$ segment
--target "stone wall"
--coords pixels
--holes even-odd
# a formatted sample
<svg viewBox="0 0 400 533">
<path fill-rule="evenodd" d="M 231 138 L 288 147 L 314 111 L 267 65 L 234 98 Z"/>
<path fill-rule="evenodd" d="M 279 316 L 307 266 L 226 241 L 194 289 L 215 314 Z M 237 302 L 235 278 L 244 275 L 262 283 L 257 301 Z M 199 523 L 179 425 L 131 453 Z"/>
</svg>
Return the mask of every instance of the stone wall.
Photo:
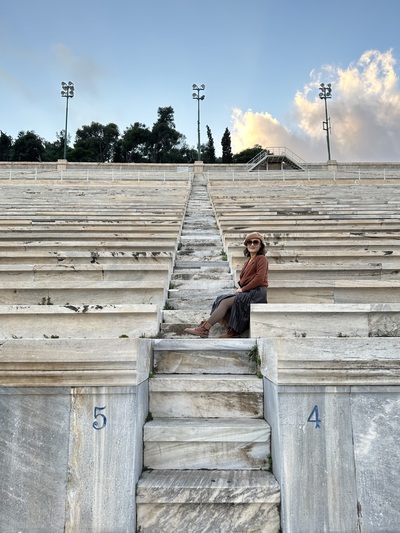
<svg viewBox="0 0 400 533">
<path fill-rule="evenodd" d="M 135 488 L 142 470 L 143 426 L 148 413 L 148 374 L 150 365 L 151 341 L 143 339 L 116 339 L 112 357 L 105 363 L 101 341 L 89 341 L 91 349 L 81 340 L 80 363 L 73 361 L 69 368 L 61 346 L 59 362 L 46 360 L 46 349 L 40 355 L 7 348 L 8 340 L 0 348 L 4 371 L 0 381 L 0 500 L 1 504 L 0 529 L 1 533 L 30 532 L 99 532 L 126 533 L 136 531 Z M 23 375 L 29 373 L 31 386 L 22 386 Z M 78 381 L 87 382 L 89 386 L 75 386 Z M 93 355 L 93 344 L 97 344 L 98 356 Z M 54 340 L 48 353 L 54 355 Z M 130 381 L 131 385 L 119 386 L 122 381 Z M 23 369 L 30 363 L 31 369 L 27 372 Z M 104 345 L 110 351 L 110 340 Z"/>
<path fill-rule="evenodd" d="M 395 338 L 328 338 L 274 339 L 259 340 L 264 380 L 266 419 L 271 426 L 273 470 L 281 488 L 282 505 L 281 509 L 282 531 L 301 533 L 319 532 L 340 533 L 397 533 L 400 521 L 400 510 L 398 499 L 400 484 L 398 473 L 400 453 L 397 441 L 400 430 L 400 372 L 398 364 L 399 340 Z"/>
</svg>

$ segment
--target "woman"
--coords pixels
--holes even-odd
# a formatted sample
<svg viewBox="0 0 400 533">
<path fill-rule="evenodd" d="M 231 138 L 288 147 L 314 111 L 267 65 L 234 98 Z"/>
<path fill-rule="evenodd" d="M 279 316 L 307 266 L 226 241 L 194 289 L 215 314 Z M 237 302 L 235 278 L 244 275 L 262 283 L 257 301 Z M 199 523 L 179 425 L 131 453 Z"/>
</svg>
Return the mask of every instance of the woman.
<svg viewBox="0 0 400 533">
<path fill-rule="evenodd" d="M 220 336 L 220 338 L 229 338 L 240 337 L 241 333 L 248 329 L 250 324 L 250 303 L 267 303 L 268 271 L 268 261 L 265 255 L 266 251 L 262 235 L 257 232 L 253 232 L 247 235 L 243 243 L 245 247 L 244 254 L 248 259 L 243 265 L 238 283 L 239 287 L 234 294 L 219 295 L 213 304 L 210 317 L 195 328 L 186 328 L 184 332 L 206 338 L 208 337 L 210 328 L 216 323 L 221 322 L 228 325 L 228 330 L 225 334 Z"/>
</svg>

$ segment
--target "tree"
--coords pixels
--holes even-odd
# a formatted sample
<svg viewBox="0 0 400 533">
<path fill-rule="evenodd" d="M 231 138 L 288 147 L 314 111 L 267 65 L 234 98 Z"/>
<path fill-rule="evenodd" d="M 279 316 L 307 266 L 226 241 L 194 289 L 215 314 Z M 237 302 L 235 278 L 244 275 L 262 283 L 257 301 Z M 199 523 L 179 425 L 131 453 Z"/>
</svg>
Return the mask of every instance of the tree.
<svg viewBox="0 0 400 533">
<path fill-rule="evenodd" d="M 214 142 L 211 131 L 210 127 L 206 124 L 206 128 L 208 140 L 207 144 L 205 146 L 203 153 L 203 159 L 205 163 L 215 163 L 216 161 Z"/>
<path fill-rule="evenodd" d="M 231 145 L 231 136 L 229 131 L 227 127 L 226 129 L 221 140 L 222 150 L 222 163 L 232 163 L 233 159 Z"/>
<path fill-rule="evenodd" d="M 56 133 L 57 140 L 53 142 L 44 141 L 45 146 L 44 161 L 56 161 L 59 159 L 63 159 L 64 143 L 64 137 L 65 131 L 61 131 Z M 67 152 L 71 152 L 71 148 L 67 147 Z"/>
<path fill-rule="evenodd" d="M 170 106 L 168 107 L 158 108 L 158 120 L 154 124 L 151 133 L 152 157 L 152 162 L 159 163 L 164 163 L 171 162 L 171 150 L 176 147 L 184 136 L 176 130 L 174 120 L 174 109 Z"/>
<path fill-rule="evenodd" d="M 97 122 L 92 122 L 89 126 L 84 126 L 76 131 L 76 138 L 72 156 L 75 161 L 89 161 L 103 163 L 113 161 L 114 155 L 118 148 L 119 130 L 117 125 L 111 122 L 107 125 L 103 125 Z"/>
<path fill-rule="evenodd" d="M 133 125 L 125 129 L 121 142 L 121 153 L 124 161 L 131 162 L 148 162 L 151 154 L 151 131 L 146 126 L 146 125 L 136 121 Z"/>
<path fill-rule="evenodd" d="M 248 148 L 238 153 L 233 155 L 233 162 L 236 163 L 247 163 L 262 151 L 263 149 L 261 146 L 256 144 L 253 148 Z"/>
<path fill-rule="evenodd" d="M 16 140 L 15 139 L 14 147 L 13 161 L 29 161 L 31 162 L 35 161 L 42 161 L 45 151 L 44 140 L 40 137 L 33 131 L 20 131 Z"/>
<path fill-rule="evenodd" d="M 182 140 L 178 147 L 172 148 L 169 154 L 169 158 L 170 162 L 177 163 L 193 163 L 197 158 L 197 151 L 194 147 L 189 147 L 186 143 L 185 137 L 182 135 Z"/>
<path fill-rule="evenodd" d="M 8 161 L 12 160 L 13 150 L 13 140 L 11 136 L 9 136 L 0 130 L 0 160 L 3 161 Z"/>
</svg>

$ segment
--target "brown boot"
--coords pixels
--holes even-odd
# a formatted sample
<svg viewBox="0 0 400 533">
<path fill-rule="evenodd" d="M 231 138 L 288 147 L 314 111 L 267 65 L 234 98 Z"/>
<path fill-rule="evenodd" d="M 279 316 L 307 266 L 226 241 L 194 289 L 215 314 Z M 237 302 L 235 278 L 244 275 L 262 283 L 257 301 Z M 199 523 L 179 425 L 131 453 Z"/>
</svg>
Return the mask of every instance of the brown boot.
<svg viewBox="0 0 400 533">
<path fill-rule="evenodd" d="M 220 338 L 235 338 L 240 337 L 240 334 L 235 331 L 234 329 L 230 328 L 229 328 L 227 332 L 219 337 Z"/>
<path fill-rule="evenodd" d="M 203 338 L 207 338 L 209 334 L 209 331 L 212 326 L 213 325 L 205 321 L 202 321 L 200 325 L 194 328 L 188 328 L 184 329 L 184 332 L 194 335 L 199 336 Z"/>
</svg>

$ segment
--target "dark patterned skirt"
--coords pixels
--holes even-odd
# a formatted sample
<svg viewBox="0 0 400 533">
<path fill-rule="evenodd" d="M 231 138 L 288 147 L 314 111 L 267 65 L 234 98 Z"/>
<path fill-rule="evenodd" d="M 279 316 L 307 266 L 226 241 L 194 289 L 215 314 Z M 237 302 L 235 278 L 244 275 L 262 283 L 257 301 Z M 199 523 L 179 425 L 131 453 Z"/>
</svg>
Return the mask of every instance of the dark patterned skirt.
<svg viewBox="0 0 400 533">
<path fill-rule="evenodd" d="M 250 323 L 250 305 L 253 303 L 267 303 L 267 289 L 261 286 L 246 292 L 231 294 L 224 294 L 217 297 L 213 304 L 211 313 L 215 310 L 223 299 L 230 297 L 235 296 L 234 302 L 231 308 L 225 316 L 221 323 L 222 325 L 233 329 L 240 334 L 249 329 Z"/>
</svg>

